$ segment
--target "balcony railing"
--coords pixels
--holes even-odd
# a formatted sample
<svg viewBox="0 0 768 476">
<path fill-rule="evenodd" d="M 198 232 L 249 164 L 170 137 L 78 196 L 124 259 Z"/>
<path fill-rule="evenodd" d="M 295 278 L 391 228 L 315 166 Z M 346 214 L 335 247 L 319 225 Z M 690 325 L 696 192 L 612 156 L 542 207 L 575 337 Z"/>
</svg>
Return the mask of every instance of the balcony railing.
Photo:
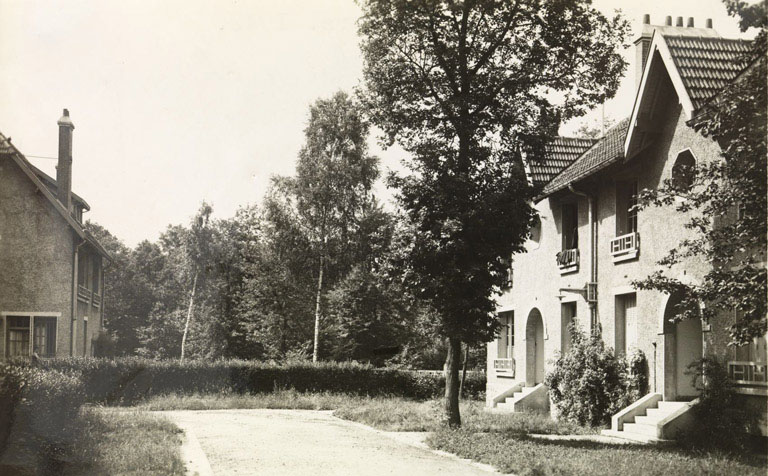
<svg viewBox="0 0 768 476">
<path fill-rule="evenodd" d="M 632 232 L 612 239 L 610 245 L 611 253 L 614 262 L 617 262 L 636 258 L 639 252 L 639 234 L 636 232 Z"/>
<path fill-rule="evenodd" d="M 98 308 L 101 306 L 102 300 L 101 295 L 94 292 L 93 295 L 92 299 L 92 303 L 94 307 Z"/>
<path fill-rule="evenodd" d="M 579 249 L 569 249 L 558 252 L 556 256 L 556 260 L 561 273 L 570 272 L 578 270 L 579 260 Z"/>
<path fill-rule="evenodd" d="M 515 369 L 515 360 L 512 358 L 502 358 L 498 359 L 494 359 L 493 364 L 495 372 L 498 373 L 510 374 L 514 377 Z"/>
<path fill-rule="evenodd" d="M 77 295 L 78 299 L 82 301 L 87 302 L 91 299 L 91 291 L 86 287 L 82 285 L 78 285 L 77 290 Z"/>
<path fill-rule="evenodd" d="M 731 381 L 738 385 L 763 386 L 768 387 L 768 376 L 766 372 L 766 364 L 747 361 L 728 361 L 728 374 Z"/>
</svg>

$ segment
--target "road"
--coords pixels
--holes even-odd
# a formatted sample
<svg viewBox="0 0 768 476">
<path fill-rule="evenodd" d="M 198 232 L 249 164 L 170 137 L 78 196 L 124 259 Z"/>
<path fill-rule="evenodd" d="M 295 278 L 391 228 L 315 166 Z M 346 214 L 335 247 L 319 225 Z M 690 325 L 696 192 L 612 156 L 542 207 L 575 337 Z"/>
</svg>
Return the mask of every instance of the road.
<svg viewBox="0 0 768 476">
<path fill-rule="evenodd" d="M 493 473 L 469 462 L 440 454 L 407 442 L 409 434 L 398 435 L 375 431 L 361 425 L 336 418 L 330 412 L 294 410 L 212 410 L 208 411 L 179 411 L 157 412 L 172 419 L 189 434 L 184 450 L 190 459 L 198 459 L 204 453 L 215 475 L 345 475 L 375 476 L 392 475 L 488 476 Z M 208 465 L 203 464 L 196 467 L 202 476 L 207 472 Z"/>
</svg>

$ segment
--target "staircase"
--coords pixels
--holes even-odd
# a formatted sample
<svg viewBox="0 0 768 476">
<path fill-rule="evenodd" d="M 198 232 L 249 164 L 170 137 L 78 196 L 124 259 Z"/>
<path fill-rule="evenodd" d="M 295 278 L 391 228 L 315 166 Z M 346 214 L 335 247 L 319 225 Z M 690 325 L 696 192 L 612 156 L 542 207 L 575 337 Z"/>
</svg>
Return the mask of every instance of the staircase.
<svg viewBox="0 0 768 476">
<path fill-rule="evenodd" d="M 636 406 L 634 411 L 616 414 L 612 421 L 612 428 L 602 431 L 602 435 L 622 438 L 642 443 L 661 444 L 669 442 L 690 417 L 691 402 L 663 401 L 648 400 L 647 405 L 639 407 Z"/>
<path fill-rule="evenodd" d="M 535 386 L 526 386 L 522 385 L 516 388 L 513 394 L 506 397 L 503 402 L 497 402 L 496 407 L 499 411 L 506 412 L 537 411 L 548 411 L 549 400 L 547 387 L 542 384 L 538 384 Z"/>
</svg>

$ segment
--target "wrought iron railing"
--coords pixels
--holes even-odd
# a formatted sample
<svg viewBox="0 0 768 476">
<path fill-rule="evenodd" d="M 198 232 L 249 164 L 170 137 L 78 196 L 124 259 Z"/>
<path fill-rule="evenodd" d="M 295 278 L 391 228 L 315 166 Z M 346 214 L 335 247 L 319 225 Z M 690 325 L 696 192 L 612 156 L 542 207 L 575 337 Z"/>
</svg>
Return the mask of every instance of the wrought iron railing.
<svg viewBox="0 0 768 476">
<path fill-rule="evenodd" d="M 494 369 L 497 373 L 509 373 L 514 374 L 515 370 L 515 360 L 512 358 L 502 358 L 498 359 L 494 359 L 493 363 Z"/>
<path fill-rule="evenodd" d="M 579 265 L 579 250 L 574 248 L 575 249 L 569 249 L 558 252 L 556 256 L 556 260 L 559 268 L 562 269 L 572 268 Z"/>
<path fill-rule="evenodd" d="M 610 245 L 611 253 L 614 257 L 629 254 L 636 254 L 639 249 L 639 234 L 636 232 L 632 232 L 612 239 Z"/>
<path fill-rule="evenodd" d="M 766 364 L 762 363 L 747 361 L 728 361 L 728 375 L 732 382 L 738 385 L 747 385 L 768 386 L 768 376 L 766 372 Z"/>
</svg>

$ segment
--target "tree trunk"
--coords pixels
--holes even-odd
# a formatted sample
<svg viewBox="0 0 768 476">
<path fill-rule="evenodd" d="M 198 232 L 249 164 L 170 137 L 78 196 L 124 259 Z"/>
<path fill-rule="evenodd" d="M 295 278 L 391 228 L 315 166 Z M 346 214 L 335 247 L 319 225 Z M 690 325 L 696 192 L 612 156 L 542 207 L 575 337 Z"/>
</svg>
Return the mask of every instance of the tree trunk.
<svg viewBox="0 0 768 476">
<path fill-rule="evenodd" d="M 469 345 L 466 345 L 465 348 L 464 357 L 462 367 L 462 372 L 461 379 L 459 387 L 459 396 L 463 395 L 463 389 L 467 371 L 467 365 L 469 350 Z"/>
<path fill-rule="evenodd" d="M 183 334 L 182 338 L 181 349 L 180 361 L 183 362 L 185 355 L 185 346 L 193 310 L 194 299 L 196 291 L 196 285 L 198 277 L 198 271 L 196 271 L 194 276 L 192 290 L 190 297 L 189 305 Z"/>
<path fill-rule="evenodd" d="M 448 426 L 452 428 L 457 428 L 461 426 L 461 422 L 459 406 L 459 369 L 461 357 L 461 340 L 457 338 L 450 338 L 448 341 L 448 351 L 446 360 L 445 377 L 446 386 L 444 407 Z"/>
<path fill-rule="evenodd" d="M 318 362 L 319 344 L 319 337 L 320 317 L 321 301 L 323 281 L 324 263 L 324 253 L 321 253 L 320 260 L 320 265 L 317 289 L 316 300 L 315 320 L 314 335 L 313 358 L 313 362 Z"/>
</svg>

